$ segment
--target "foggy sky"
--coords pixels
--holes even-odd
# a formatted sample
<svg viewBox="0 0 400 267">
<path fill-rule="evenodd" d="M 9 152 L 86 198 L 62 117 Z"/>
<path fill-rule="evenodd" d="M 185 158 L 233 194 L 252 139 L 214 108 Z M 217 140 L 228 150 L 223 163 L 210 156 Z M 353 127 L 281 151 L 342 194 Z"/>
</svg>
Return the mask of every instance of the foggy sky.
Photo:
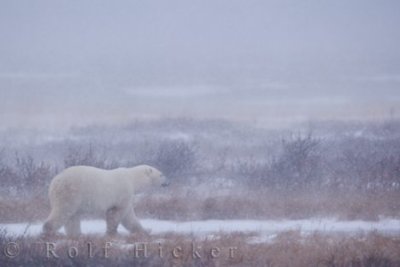
<svg viewBox="0 0 400 267">
<path fill-rule="evenodd" d="M 150 118 L 166 116 L 185 116 L 222 118 L 254 121 L 266 124 L 280 124 L 292 121 L 315 119 L 382 119 L 400 114 L 400 2 L 395 0 L 281 1 L 224 0 L 114 1 L 41 1 L 1 0 L 0 6 L 0 127 L 54 127 L 86 123 L 123 122 L 136 118 Z"/>
</svg>

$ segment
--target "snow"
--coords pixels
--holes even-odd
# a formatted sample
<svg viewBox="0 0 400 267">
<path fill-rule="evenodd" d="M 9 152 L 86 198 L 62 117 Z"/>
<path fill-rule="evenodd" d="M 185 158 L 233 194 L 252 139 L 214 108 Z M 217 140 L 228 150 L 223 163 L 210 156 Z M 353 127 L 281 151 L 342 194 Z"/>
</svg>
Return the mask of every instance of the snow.
<svg viewBox="0 0 400 267">
<path fill-rule="evenodd" d="M 318 219 L 296 220 L 217 220 L 195 221 L 183 222 L 148 219 L 141 220 L 141 221 L 144 228 L 150 230 L 152 234 L 161 234 L 169 232 L 180 234 L 187 234 L 199 236 L 205 236 L 215 233 L 230 233 L 235 232 L 254 233 L 264 237 L 268 237 L 275 236 L 277 233 L 294 230 L 298 231 L 302 234 L 307 234 L 317 232 L 328 234 L 340 234 L 353 235 L 361 233 L 376 232 L 388 235 L 400 235 L 400 219 L 382 219 L 376 222 L 358 221 L 341 221 L 334 219 Z M 30 224 L 24 223 L 16 223 L 14 224 L 0 224 L 0 229 L 5 229 L 9 235 L 20 235 L 24 234 L 32 236 L 40 234 L 42 225 L 41 223 Z M 105 221 L 101 220 L 90 220 L 81 222 L 82 232 L 86 234 L 104 234 L 106 228 Z M 121 234 L 129 234 L 121 225 L 118 230 Z"/>
</svg>

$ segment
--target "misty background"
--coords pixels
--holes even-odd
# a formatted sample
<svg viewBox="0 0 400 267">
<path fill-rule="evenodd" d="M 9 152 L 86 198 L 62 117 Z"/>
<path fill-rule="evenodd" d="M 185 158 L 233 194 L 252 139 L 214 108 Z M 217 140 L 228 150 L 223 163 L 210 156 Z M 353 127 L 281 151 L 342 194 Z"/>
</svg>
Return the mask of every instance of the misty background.
<svg viewBox="0 0 400 267">
<path fill-rule="evenodd" d="M 129 120 L 168 117 L 220 118 L 254 123 L 266 127 L 284 126 L 295 122 L 313 120 L 380 120 L 399 116 L 400 90 L 400 2 L 394 0 L 376 1 L 357 0 L 347 1 L 242 1 L 236 0 L 194 1 L 15 1 L 1 0 L 0 8 L 0 128 L 41 128 L 56 129 L 79 125 L 110 123 L 123 123 Z"/>
<path fill-rule="evenodd" d="M 139 195 L 136 210 L 139 217 L 172 220 L 246 219 L 283 219 L 336 218 L 348 220 L 375 220 L 400 217 L 400 1 L 341 0 L 265 1 L 242 0 L 184 1 L 84 1 L 0 0 L 0 222 L 19 222 L 44 221 L 50 211 L 47 193 L 51 179 L 64 168 L 82 165 L 110 169 L 148 164 L 162 171 L 171 181 L 171 186 L 159 193 Z"/>
</svg>

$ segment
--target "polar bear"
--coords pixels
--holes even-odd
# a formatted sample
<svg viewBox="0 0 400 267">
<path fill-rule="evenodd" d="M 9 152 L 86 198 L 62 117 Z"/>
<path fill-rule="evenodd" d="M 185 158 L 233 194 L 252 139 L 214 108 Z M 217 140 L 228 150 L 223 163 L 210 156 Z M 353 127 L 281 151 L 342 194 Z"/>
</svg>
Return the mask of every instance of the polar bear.
<svg viewBox="0 0 400 267">
<path fill-rule="evenodd" d="M 49 188 L 49 196 L 51 207 L 51 212 L 43 226 L 43 232 L 45 235 L 54 233 L 63 226 L 64 226 L 68 236 L 80 236 L 80 218 L 84 215 L 92 215 L 105 217 L 107 225 L 107 234 L 116 234 L 119 223 L 120 223 L 131 232 L 140 231 L 144 231 L 140 223 L 136 217 L 133 206 L 133 198 L 135 193 L 154 187 L 165 186 L 169 184 L 166 178 L 160 171 L 153 167 L 146 165 L 140 165 L 132 168 L 119 168 L 111 170 L 105 170 L 93 167 L 85 166 L 75 166 L 66 169 L 54 177 Z"/>
</svg>

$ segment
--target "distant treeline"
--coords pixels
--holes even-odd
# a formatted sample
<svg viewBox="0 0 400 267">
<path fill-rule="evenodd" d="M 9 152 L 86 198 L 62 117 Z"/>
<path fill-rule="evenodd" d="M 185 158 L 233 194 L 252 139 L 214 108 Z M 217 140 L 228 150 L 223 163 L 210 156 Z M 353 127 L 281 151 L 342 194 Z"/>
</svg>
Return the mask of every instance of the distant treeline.
<svg viewBox="0 0 400 267">
<path fill-rule="evenodd" d="M 107 169 L 146 163 L 156 166 L 172 179 L 182 182 L 214 183 L 217 181 L 224 186 L 232 186 L 265 187 L 284 190 L 308 189 L 363 190 L 400 190 L 400 122 L 395 120 L 383 122 L 368 123 L 354 122 L 314 122 L 302 125 L 296 128 L 275 130 L 254 127 L 250 125 L 217 120 L 171 119 L 164 119 L 153 121 L 139 121 L 123 126 L 95 126 L 75 128 L 62 135 L 45 137 L 33 131 L 31 136 L 29 131 L 15 134 L 15 140 L 10 132 L 0 132 L 0 180 L 2 193 L 35 192 L 46 192 L 49 181 L 56 173 L 66 167 L 77 165 L 88 165 Z"/>
</svg>

